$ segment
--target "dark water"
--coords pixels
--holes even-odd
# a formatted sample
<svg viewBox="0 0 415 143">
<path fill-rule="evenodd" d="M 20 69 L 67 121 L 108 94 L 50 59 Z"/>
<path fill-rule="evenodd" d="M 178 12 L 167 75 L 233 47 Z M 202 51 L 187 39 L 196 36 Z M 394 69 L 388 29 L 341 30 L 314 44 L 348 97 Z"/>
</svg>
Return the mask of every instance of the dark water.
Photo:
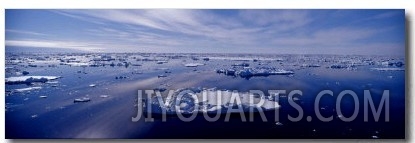
<svg viewBox="0 0 415 143">
<path fill-rule="evenodd" d="M 337 139 L 362 138 L 400 139 L 405 138 L 405 71 L 379 71 L 370 69 L 377 67 L 385 67 L 379 64 L 358 66 L 354 70 L 326 68 L 331 64 L 338 63 L 338 59 L 351 59 L 343 56 L 313 56 L 309 57 L 288 55 L 275 57 L 282 57 L 282 61 L 272 60 L 265 65 L 258 65 L 258 62 L 247 61 L 252 66 L 268 66 L 295 71 L 294 76 L 280 75 L 274 75 L 266 77 L 255 77 L 248 79 L 217 74 L 214 70 L 220 68 L 226 68 L 235 63 L 241 63 L 241 61 L 218 59 L 192 61 L 191 57 L 170 58 L 168 63 L 158 64 L 154 61 L 137 61 L 127 56 L 129 61 L 141 64 L 143 66 L 130 66 L 80 67 L 61 65 L 57 62 L 53 63 L 36 63 L 45 67 L 28 67 L 26 61 L 18 64 L 6 64 L 6 67 L 13 67 L 20 70 L 29 71 L 31 75 L 62 76 L 55 87 L 47 83 L 37 83 L 33 85 L 6 85 L 6 91 L 33 86 L 41 86 L 43 89 L 20 93 L 14 92 L 6 92 L 6 138 L 201 138 L 205 139 L 220 138 L 333 138 Z M 135 100 L 137 95 L 137 90 L 153 89 L 162 85 L 168 85 L 166 89 L 175 89 L 193 87 L 213 88 L 233 90 L 244 92 L 254 89 L 266 92 L 270 90 L 286 90 L 286 95 L 292 90 L 301 90 L 303 94 L 296 103 L 300 105 L 304 111 L 304 115 L 301 121 L 297 122 L 288 121 L 288 114 L 296 118 L 298 111 L 289 104 L 287 97 L 280 97 L 279 120 L 283 125 L 276 125 L 274 112 L 266 112 L 268 122 L 263 122 L 259 116 L 255 116 L 255 122 L 243 122 L 239 116 L 232 116 L 229 122 L 225 122 L 222 117 L 216 122 L 208 122 L 201 116 L 190 122 L 184 122 L 176 118 L 168 118 L 166 123 L 156 119 L 155 122 L 130 121 L 136 114 Z M 342 90 L 350 90 L 357 93 L 359 109 L 358 115 L 353 122 L 344 122 L 337 115 L 335 108 L 336 99 Z M 384 108 L 378 122 L 374 121 L 373 115 L 369 111 L 369 121 L 365 123 L 363 119 L 364 107 L 363 96 L 364 90 L 369 90 L 377 110 L 384 90 L 389 90 L 389 102 L 390 118 L 389 122 L 385 122 Z M 314 109 L 315 98 L 321 90 L 333 90 L 333 96 L 323 96 L 320 102 L 320 112 L 324 117 L 333 116 L 333 122 L 322 122 L 317 119 Z M 351 117 L 355 104 L 352 97 L 345 95 L 341 103 L 341 111 L 345 117 Z M 92 101 L 84 103 L 73 103 L 74 98 L 88 97 Z M 203 63 L 207 65 L 196 67 L 185 67 L 184 63 Z M 322 67 L 300 67 L 304 63 L 318 63 Z M 371 57 L 376 62 L 391 58 L 389 57 Z M 6 70 L 6 77 L 15 76 L 13 72 Z M 125 79 L 114 79 L 119 76 L 129 76 Z M 306 120 L 307 116 L 313 117 L 311 123 Z M 166 78 L 157 78 L 161 74 L 167 74 Z M 328 62 L 323 62 L 321 58 L 332 59 Z M 159 68 L 168 68 L 171 73 L 165 73 L 165 69 Z M 143 74 L 132 74 L 133 71 L 139 71 Z M 46 67 L 55 63 L 58 67 Z M 110 95 L 106 98 L 99 97 L 102 95 Z M 48 98 L 38 98 L 44 94 Z M 90 87 L 89 84 L 96 84 L 96 87 Z M 5 61 L 12 56 L 7 55 Z"/>
</svg>

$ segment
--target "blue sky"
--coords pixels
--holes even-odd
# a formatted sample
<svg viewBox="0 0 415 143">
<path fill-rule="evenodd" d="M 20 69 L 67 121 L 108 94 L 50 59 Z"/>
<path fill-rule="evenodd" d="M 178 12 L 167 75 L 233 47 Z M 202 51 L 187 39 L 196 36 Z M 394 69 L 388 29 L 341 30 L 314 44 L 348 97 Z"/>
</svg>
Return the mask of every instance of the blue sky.
<svg viewBox="0 0 415 143">
<path fill-rule="evenodd" d="M 180 52 L 203 53 L 264 53 L 287 54 L 340 54 L 405 55 L 405 10 L 263 10 L 207 10 L 185 9 L 160 9 L 118 10 L 113 9 L 103 10 L 35 10 L 7 9 L 5 15 L 6 51 L 12 47 L 39 48 L 48 48 L 94 52 L 166 52 L 171 53 Z"/>
</svg>

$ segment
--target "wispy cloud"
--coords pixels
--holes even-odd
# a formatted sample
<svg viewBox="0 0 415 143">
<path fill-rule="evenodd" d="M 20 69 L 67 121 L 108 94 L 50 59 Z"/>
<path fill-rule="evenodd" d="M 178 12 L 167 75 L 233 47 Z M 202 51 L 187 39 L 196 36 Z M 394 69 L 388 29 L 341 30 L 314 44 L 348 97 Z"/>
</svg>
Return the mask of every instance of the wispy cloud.
<svg viewBox="0 0 415 143">
<path fill-rule="evenodd" d="M 244 35 L 248 35 L 252 32 L 260 30 L 260 28 L 253 28 L 229 27 L 235 24 L 233 23 L 224 24 L 225 19 L 207 12 L 196 10 L 181 10 L 165 9 L 161 10 L 110 10 L 74 11 L 64 11 L 76 15 L 84 15 L 88 17 L 95 18 L 90 20 L 100 19 L 101 20 L 105 20 L 109 22 L 114 22 L 120 24 L 126 24 L 140 27 L 149 28 L 156 30 L 160 30 L 173 33 L 204 37 L 220 40 L 224 38 L 229 38 Z"/>
<path fill-rule="evenodd" d="M 372 19 L 379 19 L 390 18 L 398 15 L 401 13 L 398 11 L 390 11 L 392 12 L 387 12 L 375 15 L 375 16 L 369 18 Z"/>
<path fill-rule="evenodd" d="M 272 27 L 272 29 L 279 31 L 284 31 L 303 26 L 307 24 L 313 20 L 312 17 L 310 17 L 308 12 L 304 10 L 278 10 L 274 12 L 273 10 L 242 10 L 239 15 L 241 16 L 243 20 L 257 25 L 258 26 L 263 26 Z"/>
<path fill-rule="evenodd" d="M 10 29 L 6 29 L 5 32 L 15 33 L 20 34 L 30 35 L 41 36 L 47 36 L 47 34 L 35 32 L 29 31 L 16 30 Z"/>
<path fill-rule="evenodd" d="M 6 40 L 5 43 L 6 46 L 28 47 L 33 47 L 52 48 L 58 48 L 73 49 L 85 51 L 98 51 L 102 49 L 101 46 L 105 45 L 106 44 L 92 43 L 75 42 L 59 41 L 48 41 L 30 40 Z"/>
<path fill-rule="evenodd" d="M 310 35 L 291 37 L 276 38 L 272 42 L 277 45 L 290 46 L 323 46 L 325 47 L 330 46 L 339 47 L 352 44 L 355 45 L 359 43 L 357 41 L 366 39 L 367 38 L 372 36 L 382 31 L 380 30 L 365 29 L 345 28 L 333 28 L 331 29 L 326 29 L 317 31 L 314 33 Z"/>
<path fill-rule="evenodd" d="M 72 30 L 81 31 L 81 35 L 75 35 L 71 37 L 56 39 L 52 38 L 45 40 L 32 39 L 28 44 L 26 39 L 7 39 L 6 45 L 16 45 L 35 46 L 99 49 L 106 51 L 140 51 L 179 51 L 183 52 L 198 51 L 208 52 L 245 51 L 259 52 L 267 50 L 254 50 L 258 49 L 267 49 L 271 51 L 279 51 L 278 48 L 289 47 L 294 51 L 298 51 L 304 47 L 346 47 L 351 45 L 361 47 L 368 47 L 368 45 L 378 44 L 376 41 L 386 43 L 381 40 L 375 40 L 380 35 L 387 35 L 394 32 L 400 27 L 393 29 L 383 26 L 382 28 L 360 27 L 355 25 L 369 19 L 376 19 L 380 22 L 385 19 L 392 18 L 400 14 L 399 11 L 382 12 L 368 17 L 356 17 L 356 11 L 341 10 L 336 12 L 334 17 L 321 11 L 317 13 L 312 10 L 205 10 L 155 9 L 144 9 L 140 10 L 50 10 L 54 13 L 67 18 L 79 20 L 80 24 L 85 23 L 95 24 L 94 26 L 82 27 Z M 388 43 L 385 45 L 396 45 L 401 43 Z"/>
</svg>

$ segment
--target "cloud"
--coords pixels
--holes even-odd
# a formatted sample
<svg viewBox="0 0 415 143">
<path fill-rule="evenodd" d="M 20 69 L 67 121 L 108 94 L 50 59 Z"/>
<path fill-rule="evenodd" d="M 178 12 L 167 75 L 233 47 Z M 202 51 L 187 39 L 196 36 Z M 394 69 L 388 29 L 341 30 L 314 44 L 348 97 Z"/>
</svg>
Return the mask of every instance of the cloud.
<svg viewBox="0 0 415 143">
<path fill-rule="evenodd" d="M 39 36 L 47 36 L 47 34 L 40 33 L 36 32 L 28 31 L 16 30 L 10 29 L 6 29 L 5 32 L 15 33 L 20 34 L 30 35 Z"/>
<path fill-rule="evenodd" d="M 23 45 L 32 47 L 36 46 L 96 49 L 110 52 L 114 51 L 163 52 L 230 52 L 241 51 L 256 52 L 277 51 L 283 47 L 289 47 L 293 51 L 301 51 L 305 47 L 335 47 L 362 46 L 382 42 L 375 38 L 381 34 L 385 35 L 386 30 L 392 31 L 397 29 L 384 27 L 375 29 L 370 27 L 359 27 L 349 23 L 365 20 L 367 17 L 353 17 L 351 21 L 341 19 L 358 14 L 353 11 L 342 10 L 336 13 L 344 15 L 340 17 L 331 17 L 329 13 L 324 14 L 324 12 L 334 12 L 329 10 L 316 12 L 312 10 L 218 10 L 142 9 L 140 10 L 51 10 L 58 15 L 65 17 L 80 20 L 80 24 L 72 30 L 82 31 L 81 36 L 75 35 L 63 37 L 49 37 L 44 40 L 35 39 L 27 40 L 15 36 L 14 39 L 7 39 L 9 45 Z M 380 19 L 395 16 L 396 12 L 380 13 L 372 17 Z M 85 22 L 97 24 L 92 27 Z M 83 27 L 82 24 L 89 25 Z"/>
<path fill-rule="evenodd" d="M 283 45 L 298 46 L 337 46 L 343 46 L 357 41 L 366 39 L 382 31 L 379 31 L 368 29 L 349 28 L 345 28 L 341 27 L 342 28 L 336 28 L 319 30 L 308 36 L 300 36 L 284 38 L 277 38 L 273 40 L 274 45 L 275 44 Z"/>
<path fill-rule="evenodd" d="M 6 46 L 9 46 L 14 47 L 12 46 L 21 47 L 32 47 L 51 48 L 58 48 L 73 49 L 87 51 L 97 51 L 103 49 L 98 47 L 103 46 L 103 44 L 91 43 L 74 42 L 56 41 L 49 41 L 29 40 L 6 40 L 5 43 Z"/>
<path fill-rule="evenodd" d="M 239 15 L 244 21 L 253 23 L 254 24 L 258 26 L 276 26 L 273 28 L 278 28 L 281 30 L 289 30 L 296 27 L 303 26 L 307 24 L 312 21 L 310 16 L 309 16 L 307 11 L 303 10 L 241 10 L 239 14 Z"/>
<path fill-rule="evenodd" d="M 224 18 L 204 11 L 196 10 L 185 10 L 163 9 L 158 9 L 156 10 L 92 10 L 70 11 L 66 10 L 60 13 L 69 13 L 78 17 L 84 16 L 84 18 L 93 18 L 90 20 L 107 21 L 122 24 L 130 25 L 141 28 L 149 28 L 153 30 L 152 32 L 159 32 L 158 30 L 175 34 L 183 34 L 186 36 L 194 36 L 217 40 L 218 41 L 223 41 L 227 39 L 232 40 L 240 40 L 243 35 L 247 35 L 260 30 L 263 28 L 240 28 L 233 27 L 236 22 L 232 21 L 234 23 L 225 23 L 223 21 L 232 22 Z"/>
<path fill-rule="evenodd" d="M 386 12 L 379 14 L 378 14 L 374 16 L 369 18 L 369 19 L 373 20 L 377 19 L 381 19 L 393 17 L 398 15 L 402 13 L 402 11 L 389 11 L 391 12 Z"/>
</svg>

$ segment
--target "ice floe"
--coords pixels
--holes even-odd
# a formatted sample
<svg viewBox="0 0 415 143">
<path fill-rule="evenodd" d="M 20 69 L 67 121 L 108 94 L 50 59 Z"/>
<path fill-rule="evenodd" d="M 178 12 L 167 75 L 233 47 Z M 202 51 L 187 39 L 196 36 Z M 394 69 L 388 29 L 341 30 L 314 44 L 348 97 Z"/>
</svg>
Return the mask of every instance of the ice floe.
<svg viewBox="0 0 415 143">
<path fill-rule="evenodd" d="M 74 66 L 85 67 L 89 66 L 91 64 L 87 63 L 66 63 L 66 65 Z"/>
<path fill-rule="evenodd" d="M 50 84 L 58 84 L 60 82 L 56 81 L 48 81 L 45 83 Z"/>
<path fill-rule="evenodd" d="M 27 88 L 23 88 L 13 90 L 16 92 L 24 92 L 34 90 L 39 90 L 43 88 L 41 87 L 29 87 Z"/>
<path fill-rule="evenodd" d="M 219 69 L 215 71 L 218 73 L 222 73 L 229 76 L 239 76 L 243 78 L 250 78 L 256 76 L 260 76 L 279 75 L 288 75 L 295 74 L 293 73 L 295 72 L 282 69 L 278 69 L 270 67 L 258 67 L 254 68 L 246 67 L 242 69 Z"/>
<path fill-rule="evenodd" d="M 105 98 L 109 97 L 109 95 L 100 95 L 101 98 Z"/>
<path fill-rule="evenodd" d="M 168 61 L 159 61 L 155 62 L 158 64 L 168 63 Z"/>
<path fill-rule="evenodd" d="M 249 63 L 236 63 L 231 66 L 238 66 L 245 67 L 249 67 Z"/>
<path fill-rule="evenodd" d="M 29 84 L 33 82 L 46 82 L 50 80 L 55 80 L 62 77 L 58 76 L 19 76 L 17 77 L 11 77 L 5 78 L 5 83 L 8 84 Z"/>
<path fill-rule="evenodd" d="M 178 112 L 179 111 L 182 113 L 205 112 L 215 112 L 220 109 L 223 113 L 227 110 L 236 106 L 242 107 L 243 111 L 250 111 L 250 108 L 255 107 L 260 108 L 264 111 L 270 110 L 274 110 L 280 108 L 279 103 L 263 96 L 246 92 L 235 92 L 228 90 L 218 90 L 214 88 L 206 89 L 199 87 L 195 87 L 191 88 L 184 88 L 176 90 L 174 92 L 172 95 L 164 99 L 162 105 L 157 98 L 164 98 L 158 95 L 146 100 L 151 107 L 151 112 L 156 113 L 161 113 L 164 109 L 169 114 Z M 261 102 L 263 100 L 262 104 L 256 104 Z M 253 101 L 251 104 L 251 98 Z"/>
<path fill-rule="evenodd" d="M 205 65 L 201 63 L 189 63 L 184 65 L 187 67 L 195 67 Z"/>
<path fill-rule="evenodd" d="M 281 126 L 284 125 L 280 122 L 279 122 L 274 123 L 278 126 Z"/>
<path fill-rule="evenodd" d="M 403 68 L 371 68 L 372 70 L 383 71 L 405 71 L 405 69 Z"/>
<path fill-rule="evenodd" d="M 73 102 L 76 103 L 83 102 L 87 102 L 91 101 L 90 98 L 84 97 L 75 99 L 74 100 Z"/>
<path fill-rule="evenodd" d="M 304 64 L 300 66 L 304 67 L 320 67 L 320 65 L 316 64 Z"/>
</svg>

